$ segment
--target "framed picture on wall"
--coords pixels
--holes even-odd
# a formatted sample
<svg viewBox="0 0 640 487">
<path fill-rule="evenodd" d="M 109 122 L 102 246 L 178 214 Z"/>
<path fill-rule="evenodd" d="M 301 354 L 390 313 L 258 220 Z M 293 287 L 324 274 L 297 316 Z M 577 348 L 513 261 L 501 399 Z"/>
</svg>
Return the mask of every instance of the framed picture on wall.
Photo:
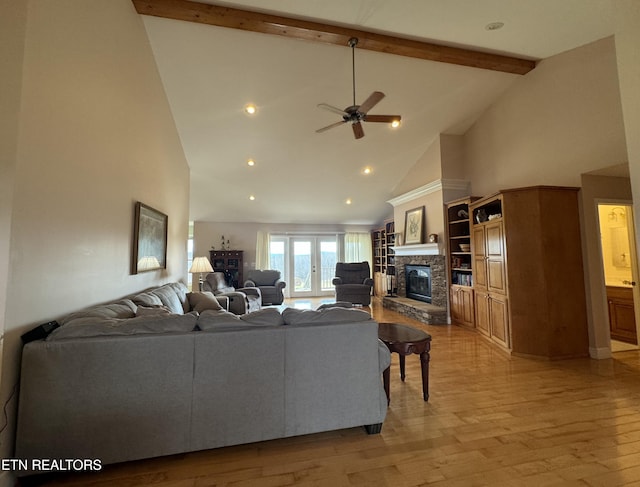
<svg viewBox="0 0 640 487">
<path fill-rule="evenodd" d="M 135 206 L 134 231 L 133 253 L 132 266 L 132 273 L 135 274 L 166 268 L 167 244 L 168 216 L 138 201 Z"/>
<path fill-rule="evenodd" d="M 405 216 L 404 244 L 407 245 L 423 243 L 424 223 L 424 206 L 406 211 Z"/>
</svg>

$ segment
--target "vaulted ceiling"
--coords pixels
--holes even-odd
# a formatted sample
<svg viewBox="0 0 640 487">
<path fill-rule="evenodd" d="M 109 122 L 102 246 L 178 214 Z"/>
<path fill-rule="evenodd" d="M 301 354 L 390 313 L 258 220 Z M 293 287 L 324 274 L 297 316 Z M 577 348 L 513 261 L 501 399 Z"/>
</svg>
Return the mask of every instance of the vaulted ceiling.
<svg viewBox="0 0 640 487">
<path fill-rule="evenodd" d="M 440 133 L 463 134 L 487 108 L 522 75 L 507 71 L 528 70 L 539 60 L 613 34 L 610 0 L 349 0 L 242 0 L 230 2 L 204 2 L 205 6 L 179 0 L 133 0 L 143 18 L 191 171 L 191 218 L 195 221 L 375 224 L 391 213 L 388 201 L 395 187 Z M 321 102 L 343 109 L 353 104 L 351 50 L 344 41 L 353 33 L 361 40 L 355 51 L 356 105 L 376 90 L 387 95 L 369 114 L 401 114 L 402 126 L 394 130 L 384 123 L 363 123 L 365 137 L 356 140 L 348 122 L 321 134 L 315 130 L 341 120 L 340 115 L 316 107 Z M 250 117 L 243 109 L 248 102 L 256 105 L 257 113 Z M 502 29 L 489 30 L 488 23 L 504 22 Z M 507 56 L 506 70 L 501 59 L 486 53 Z M 428 60 L 434 57 L 461 64 Z M 459 48 L 449 52 L 438 45 Z"/>
</svg>

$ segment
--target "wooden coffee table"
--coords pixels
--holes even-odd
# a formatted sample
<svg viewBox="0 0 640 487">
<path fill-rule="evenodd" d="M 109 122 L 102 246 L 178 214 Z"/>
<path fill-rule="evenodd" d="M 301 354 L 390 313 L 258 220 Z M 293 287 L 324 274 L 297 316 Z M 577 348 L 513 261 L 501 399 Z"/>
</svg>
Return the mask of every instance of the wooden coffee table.
<svg viewBox="0 0 640 487">
<path fill-rule="evenodd" d="M 428 401 L 429 395 L 429 370 L 431 335 L 410 326 L 392 323 L 379 323 L 379 328 L 378 335 L 388 348 L 391 353 L 395 352 L 399 354 L 400 372 L 401 380 L 405 381 L 405 356 L 412 354 L 419 354 L 421 363 L 423 391 L 423 395 L 424 401 Z M 389 387 L 390 379 L 390 366 L 383 373 L 384 388 L 387 396 L 388 402 L 390 402 L 390 391 Z"/>
</svg>

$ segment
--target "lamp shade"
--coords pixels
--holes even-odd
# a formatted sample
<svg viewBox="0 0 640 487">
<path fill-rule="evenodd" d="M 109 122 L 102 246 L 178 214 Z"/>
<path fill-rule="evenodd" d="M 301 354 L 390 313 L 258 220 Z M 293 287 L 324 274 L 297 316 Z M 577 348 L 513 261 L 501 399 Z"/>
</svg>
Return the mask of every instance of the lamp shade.
<svg viewBox="0 0 640 487">
<path fill-rule="evenodd" d="M 213 269 L 207 257 L 195 257 L 193 261 L 192 265 L 188 273 L 196 273 L 213 272 Z"/>
</svg>

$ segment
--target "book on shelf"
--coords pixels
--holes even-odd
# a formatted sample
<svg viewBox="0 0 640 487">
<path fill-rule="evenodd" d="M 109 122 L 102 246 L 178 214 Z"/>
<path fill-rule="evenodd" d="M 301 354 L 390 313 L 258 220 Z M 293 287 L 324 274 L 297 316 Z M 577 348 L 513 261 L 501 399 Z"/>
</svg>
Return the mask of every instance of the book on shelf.
<svg viewBox="0 0 640 487">
<path fill-rule="evenodd" d="M 463 286 L 467 286 L 471 287 L 472 285 L 472 275 L 467 273 L 463 273 L 455 272 L 452 275 L 452 284 L 455 284 Z"/>
</svg>

